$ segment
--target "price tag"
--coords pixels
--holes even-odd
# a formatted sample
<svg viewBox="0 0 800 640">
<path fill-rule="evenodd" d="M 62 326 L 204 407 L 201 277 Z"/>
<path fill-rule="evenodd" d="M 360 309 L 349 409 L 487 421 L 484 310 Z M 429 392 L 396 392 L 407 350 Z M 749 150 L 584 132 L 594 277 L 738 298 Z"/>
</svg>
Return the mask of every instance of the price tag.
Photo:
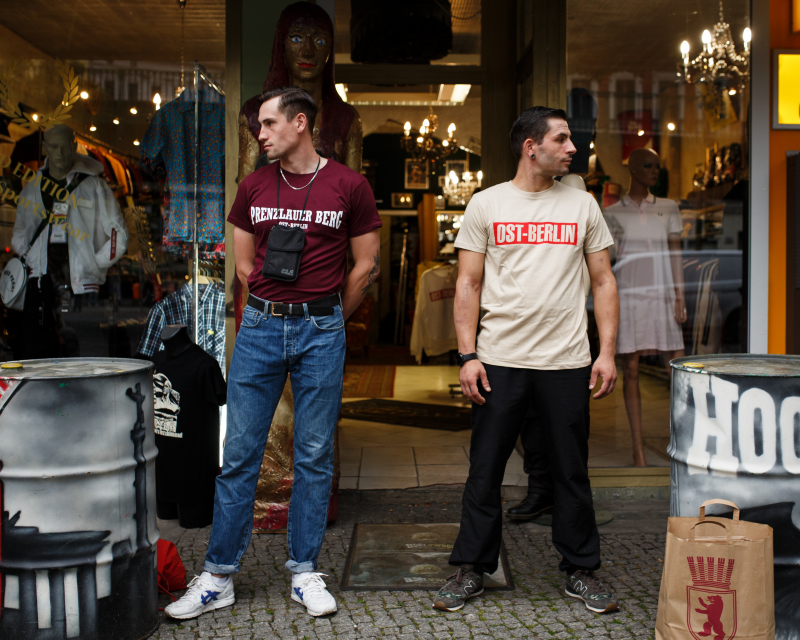
<svg viewBox="0 0 800 640">
<path fill-rule="evenodd" d="M 63 226 L 67 221 L 67 216 L 69 208 L 67 203 L 57 202 L 53 204 L 54 224 L 50 238 L 51 243 L 67 243 L 67 233 Z"/>
</svg>

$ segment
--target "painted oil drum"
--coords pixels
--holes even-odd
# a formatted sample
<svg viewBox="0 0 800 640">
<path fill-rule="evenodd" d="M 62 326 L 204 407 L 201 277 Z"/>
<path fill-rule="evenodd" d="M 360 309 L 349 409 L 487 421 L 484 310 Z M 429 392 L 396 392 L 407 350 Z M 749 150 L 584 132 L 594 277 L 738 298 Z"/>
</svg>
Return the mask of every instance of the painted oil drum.
<svg viewBox="0 0 800 640">
<path fill-rule="evenodd" d="M 800 639 L 800 356 L 726 355 L 681 357 L 672 361 L 671 433 L 668 451 L 671 458 L 671 516 L 697 516 L 701 503 L 711 498 L 729 499 L 741 507 L 741 519 L 770 525 L 774 529 L 776 639 Z"/>
<path fill-rule="evenodd" d="M 21 361 L 21 369 L 0 365 L 0 494 L 2 522 L 0 533 L 0 638 L 6 640 L 96 639 L 135 640 L 149 636 L 158 626 L 157 545 L 159 534 L 156 521 L 155 458 L 152 364 L 141 360 L 96 358 L 69 359 Z"/>
</svg>

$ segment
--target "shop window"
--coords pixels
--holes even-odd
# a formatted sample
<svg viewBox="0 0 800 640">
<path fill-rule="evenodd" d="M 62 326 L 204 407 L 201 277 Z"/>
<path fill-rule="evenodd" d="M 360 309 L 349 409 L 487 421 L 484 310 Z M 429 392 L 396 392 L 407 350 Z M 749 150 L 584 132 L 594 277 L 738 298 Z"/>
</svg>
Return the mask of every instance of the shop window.
<svg viewBox="0 0 800 640">
<path fill-rule="evenodd" d="M 189 282 L 192 277 L 193 143 L 195 95 L 191 85 L 176 97 L 175 88 L 192 79 L 192 68 L 181 68 L 181 56 L 155 38 L 144 23 L 130 23 L 128 30 L 108 39 L 105 33 L 65 42 L 13 11 L 0 27 L 0 80 L 5 90 L 0 118 L 0 210 L 3 231 L 0 265 L 26 251 L 31 272 L 22 308 L 0 306 L 0 361 L 38 357 L 121 357 L 150 356 L 162 347 L 160 332 L 165 323 L 183 323 L 194 329 L 194 307 L 201 309 L 197 342 L 225 368 L 223 180 L 220 159 L 224 157 L 224 97 L 204 85 L 200 90 L 201 158 L 198 182 L 200 217 L 200 299 L 196 301 Z M 211 77 L 224 89 L 224 47 L 204 44 L 194 52 L 192 42 L 224 42 L 224 22 L 217 21 L 213 38 L 207 27 L 186 26 L 181 46 L 186 60 L 200 59 Z M 55 8 L 50 16 L 54 24 L 70 24 L 72 10 Z M 115 59 L 119 42 L 126 41 L 126 60 Z M 180 8 L 176 6 L 173 18 L 180 22 Z"/>
<path fill-rule="evenodd" d="M 669 422 L 668 361 L 675 356 L 746 352 L 747 282 L 747 231 L 749 224 L 749 174 L 748 145 L 749 81 L 723 77 L 700 82 L 697 73 L 687 81 L 683 73 L 682 41 L 687 40 L 690 60 L 700 54 L 704 29 L 713 32 L 721 10 L 718 3 L 697 2 L 667 11 L 636 12 L 636 0 L 591 5 L 569 0 L 567 43 L 568 109 L 578 152 L 573 171 L 580 173 L 599 203 L 615 241 L 612 257 L 620 295 L 621 312 L 617 353 L 623 386 L 611 401 L 619 403 L 616 415 L 627 415 L 633 432 L 643 432 L 647 462 L 665 464 Z M 727 0 L 724 4 L 725 22 L 729 22 L 737 54 L 745 51 L 744 30 L 749 27 L 750 7 L 746 0 Z M 593 418 L 592 428 L 629 445 L 627 431 L 615 432 L 617 419 Z M 612 11 L 621 18 L 599 30 L 598 23 Z M 593 118 L 591 138 L 584 140 L 588 117 Z M 632 398 L 643 399 L 640 412 Z"/>
</svg>

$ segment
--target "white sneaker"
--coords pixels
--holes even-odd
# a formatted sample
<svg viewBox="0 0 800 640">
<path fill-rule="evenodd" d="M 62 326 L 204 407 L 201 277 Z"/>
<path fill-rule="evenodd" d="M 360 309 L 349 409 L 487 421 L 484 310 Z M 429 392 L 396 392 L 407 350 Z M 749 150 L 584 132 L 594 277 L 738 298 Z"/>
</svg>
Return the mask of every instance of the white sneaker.
<svg viewBox="0 0 800 640">
<path fill-rule="evenodd" d="M 294 573 L 292 577 L 292 589 L 291 598 L 295 601 L 305 605 L 309 614 L 315 617 L 331 614 L 337 611 L 336 599 L 328 592 L 325 582 L 322 578 L 325 574 L 309 572 Z"/>
<path fill-rule="evenodd" d="M 204 571 L 200 576 L 196 576 L 189 584 L 186 593 L 178 600 L 168 605 L 164 610 L 170 617 L 178 619 L 187 619 L 194 618 L 206 612 L 232 605 L 235 601 L 232 577 L 228 579 L 226 586 L 220 587 L 216 585 L 210 573 Z"/>
</svg>

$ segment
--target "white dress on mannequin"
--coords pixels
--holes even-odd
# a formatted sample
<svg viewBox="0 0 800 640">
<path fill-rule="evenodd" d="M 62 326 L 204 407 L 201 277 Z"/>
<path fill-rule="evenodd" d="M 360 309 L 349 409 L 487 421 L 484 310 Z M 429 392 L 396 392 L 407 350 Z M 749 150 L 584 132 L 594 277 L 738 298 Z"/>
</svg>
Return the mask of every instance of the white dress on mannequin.
<svg viewBox="0 0 800 640">
<path fill-rule="evenodd" d="M 678 206 L 674 201 L 649 195 L 639 206 L 627 195 L 619 202 L 606 208 L 603 213 L 616 244 L 616 264 L 614 268 L 620 300 L 620 318 L 617 342 L 617 353 L 668 351 L 682 349 L 684 345 L 681 329 L 675 318 L 675 288 L 669 251 L 668 236 L 682 232 L 682 223 Z"/>
</svg>

